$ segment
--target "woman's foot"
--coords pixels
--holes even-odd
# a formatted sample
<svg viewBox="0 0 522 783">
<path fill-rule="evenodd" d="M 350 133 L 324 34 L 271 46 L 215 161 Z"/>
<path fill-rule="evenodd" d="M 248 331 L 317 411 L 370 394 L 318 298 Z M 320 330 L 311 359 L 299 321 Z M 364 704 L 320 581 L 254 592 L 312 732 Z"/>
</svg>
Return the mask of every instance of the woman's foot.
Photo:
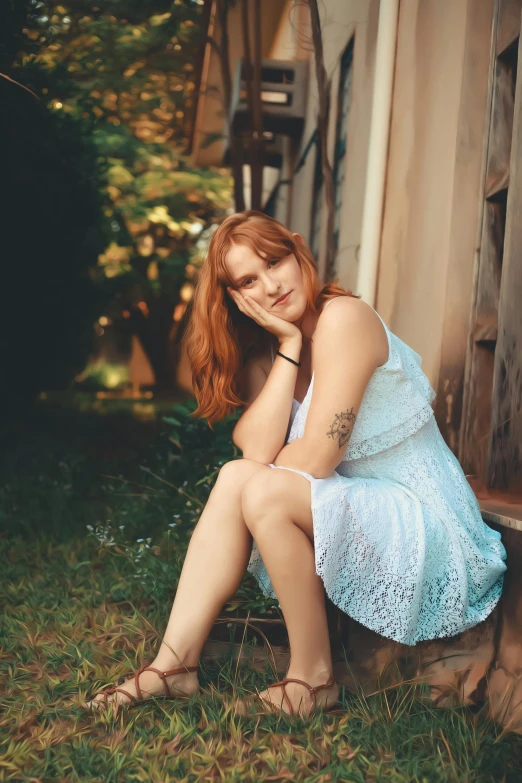
<svg viewBox="0 0 522 783">
<path fill-rule="evenodd" d="M 340 688 L 332 676 L 328 681 L 323 677 L 319 679 L 308 679 L 307 684 L 313 689 L 326 683 L 332 683 L 316 691 L 314 700 L 314 694 L 303 684 L 289 681 L 284 685 L 274 684 L 254 697 L 240 700 L 236 703 L 235 715 L 248 715 L 254 707 L 257 712 L 276 713 L 282 711 L 290 715 L 299 715 L 306 718 L 314 712 L 314 703 L 316 710 L 329 710 L 340 706 L 339 697 Z M 304 682 L 304 678 L 293 678 L 289 679 L 298 679 Z M 286 689 L 287 699 L 283 696 Z"/>
<path fill-rule="evenodd" d="M 96 695 L 92 700 L 85 702 L 85 708 L 96 710 L 108 703 L 113 703 L 113 706 L 125 705 L 139 701 L 149 700 L 153 697 L 166 697 L 166 689 L 164 683 L 168 686 L 169 698 L 184 697 L 190 697 L 200 689 L 196 671 L 190 672 L 183 671 L 179 673 L 169 675 L 162 678 L 158 673 L 149 670 L 143 671 L 138 670 L 138 681 L 141 697 L 136 686 L 136 673 L 120 685 L 105 688 Z M 153 667 L 163 674 L 167 671 L 177 668 L 183 668 L 179 665 L 170 664 L 169 668 L 163 668 L 154 662 L 143 666 Z M 114 691 L 115 687 L 122 690 Z M 109 693 L 104 695 L 105 690 Z"/>
</svg>

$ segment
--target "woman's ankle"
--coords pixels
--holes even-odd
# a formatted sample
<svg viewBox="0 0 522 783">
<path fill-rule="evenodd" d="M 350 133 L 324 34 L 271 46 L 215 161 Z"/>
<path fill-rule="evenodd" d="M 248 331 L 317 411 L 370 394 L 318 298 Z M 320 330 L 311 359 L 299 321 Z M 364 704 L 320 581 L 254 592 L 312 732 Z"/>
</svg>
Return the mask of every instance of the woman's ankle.
<svg viewBox="0 0 522 783">
<path fill-rule="evenodd" d="M 320 666 L 316 667 L 290 667 L 285 676 L 291 678 L 300 679 L 316 687 L 320 684 L 323 684 L 330 680 L 334 675 L 332 667 L 324 666 Z"/>
<path fill-rule="evenodd" d="M 198 662 L 193 663 L 185 661 L 181 662 L 172 656 L 159 656 L 149 665 L 163 672 L 171 671 L 177 669 L 181 670 L 180 674 L 184 672 L 188 675 L 195 675 L 197 672 L 189 672 L 185 669 L 198 665 Z"/>
<path fill-rule="evenodd" d="M 163 640 L 156 654 L 154 666 L 164 671 L 180 668 L 196 666 L 199 664 L 199 651 L 197 648 L 193 649 L 183 644 L 168 644 Z"/>
</svg>

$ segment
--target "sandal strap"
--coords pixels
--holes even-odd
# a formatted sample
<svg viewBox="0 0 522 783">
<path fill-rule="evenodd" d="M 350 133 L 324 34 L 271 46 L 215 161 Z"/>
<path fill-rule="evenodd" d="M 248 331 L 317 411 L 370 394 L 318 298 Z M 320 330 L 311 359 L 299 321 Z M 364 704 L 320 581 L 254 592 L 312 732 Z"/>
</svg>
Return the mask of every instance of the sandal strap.
<svg viewBox="0 0 522 783">
<path fill-rule="evenodd" d="M 143 699 L 143 694 L 139 685 L 139 677 L 143 671 L 151 670 L 155 672 L 162 680 L 167 698 L 173 698 L 165 678 L 174 674 L 186 672 L 193 672 L 198 670 L 199 666 L 182 667 L 162 672 L 151 666 L 144 663 L 136 672 L 134 676 L 136 691 L 140 700 Z M 124 688 L 113 686 L 110 687 L 101 692 L 105 703 L 108 703 L 108 696 L 120 692 L 127 696 L 130 700 L 135 702 L 138 700 Z"/>
<path fill-rule="evenodd" d="M 124 694 L 132 701 L 136 701 L 135 697 L 123 688 L 113 686 L 103 691 L 104 702 L 108 703 L 108 695 L 112 695 L 116 692 L 120 692 Z"/>
<path fill-rule="evenodd" d="M 316 708 L 316 693 L 320 690 L 332 686 L 335 682 L 335 676 L 332 674 L 325 684 L 313 687 L 304 681 L 296 678 L 290 678 L 286 677 L 282 680 L 278 682 L 270 684 L 267 688 L 271 688 L 281 686 L 285 698 L 291 714 L 293 716 L 294 714 L 292 706 L 286 691 L 286 684 L 290 682 L 301 684 L 308 688 L 311 695 L 313 695 L 314 701 L 314 711 Z"/>
<path fill-rule="evenodd" d="M 194 672 L 198 670 L 199 666 L 197 665 L 195 666 L 185 666 L 180 668 L 172 669 L 162 673 L 166 676 L 169 676 L 173 674 L 181 673 L 186 672 Z"/>
<path fill-rule="evenodd" d="M 172 698 L 172 694 L 166 681 L 166 677 L 173 674 L 190 672 L 198 670 L 199 666 L 183 667 L 174 669 L 163 672 L 154 667 L 145 664 L 135 673 L 135 684 L 136 690 L 140 699 L 143 699 L 142 692 L 139 685 L 139 677 L 142 672 L 147 671 L 153 671 L 159 676 L 162 681 L 165 691 L 166 698 Z"/>
</svg>

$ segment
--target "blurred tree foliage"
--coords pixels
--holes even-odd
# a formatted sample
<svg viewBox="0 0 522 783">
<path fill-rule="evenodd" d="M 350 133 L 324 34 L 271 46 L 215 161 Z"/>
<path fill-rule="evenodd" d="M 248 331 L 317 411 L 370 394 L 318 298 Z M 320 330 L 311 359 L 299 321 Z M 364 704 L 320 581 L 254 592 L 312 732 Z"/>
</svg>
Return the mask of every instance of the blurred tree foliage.
<svg viewBox="0 0 522 783">
<path fill-rule="evenodd" d="M 2 67 L 0 82 L 0 130 L 2 207 L 1 211 L 2 305 L 1 309 L 2 369 L 0 376 L 0 416 L 3 432 L 17 419 L 16 415 L 42 388 L 63 386 L 81 369 L 92 346 L 92 325 L 102 308 L 101 293 L 89 276 L 89 267 L 106 246 L 110 238 L 106 232 L 102 197 L 95 183 L 104 176 L 85 118 L 76 119 L 51 112 L 39 97 L 13 81 L 16 77 L 9 65 L 23 36 L 26 8 L 17 0 L 7 0 L 0 13 L 0 56 Z"/>
<path fill-rule="evenodd" d="M 33 1 L 27 4 L 28 11 L 13 67 L 3 71 L 34 92 L 52 115 L 54 123 L 61 128 L 60 140 L 70 134 L 68 153 L 78 184 L 87 177 L 99 196 L 102 217 L 89 213 L 91 232 L 104 236 L 104 243 L 93 242 L 82 249 L 90 258 L 89 280 L 96 285 L 106 303 L 104 313 L 114 322 L 124 318 L 126 327 L 140 337 L 151 362 L 159 387 L 171 387 L 176 360 L 172 342 L 191 291 L 183 285 L 197 276 L 197 260 L 206 228 L 232 205 L 231 179 L 225 170 L 192 170 L 186 157 L 195 107 L 197 72 L 201 55 L 203 0 L 105 0 L 98 4 L 87 0 Z M 47 247 L 45 268 L 51 270 L 54 253 Z M 87 156 L 73 149 L 75 144 L 90 151 Z"/>
</svg>

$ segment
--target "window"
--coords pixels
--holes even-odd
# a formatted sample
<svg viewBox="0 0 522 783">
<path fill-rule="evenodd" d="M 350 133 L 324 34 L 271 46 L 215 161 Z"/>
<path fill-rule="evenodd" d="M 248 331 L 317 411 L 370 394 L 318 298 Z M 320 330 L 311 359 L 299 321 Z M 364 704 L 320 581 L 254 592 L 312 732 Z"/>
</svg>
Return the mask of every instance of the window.
<svg viewBox="0 0 522 783">
<path fill-rule="evenodd" d="M 316 151 L 311 208 L 310 227 L 310 249 L 315 260 L 318 264 L 320 248 L 323 189 L 322 160 L 319 137 L 316 134 Z"/>
<path fill-rule="evenodd" d="M 338 98 L 338 108 L 336 130 L 336 138 L 334 154 L 333 176 L 334 182 L 334 240 L 336 251 L 339 245 L 339 237 L 342 214 L 342 200 L 345 177 L 348 117 L 350 108 L 351 98 L 352 69 L 354 40 L 352 37 L 342 56 L 340 66 L 340 74 Z"/>
</svg>

